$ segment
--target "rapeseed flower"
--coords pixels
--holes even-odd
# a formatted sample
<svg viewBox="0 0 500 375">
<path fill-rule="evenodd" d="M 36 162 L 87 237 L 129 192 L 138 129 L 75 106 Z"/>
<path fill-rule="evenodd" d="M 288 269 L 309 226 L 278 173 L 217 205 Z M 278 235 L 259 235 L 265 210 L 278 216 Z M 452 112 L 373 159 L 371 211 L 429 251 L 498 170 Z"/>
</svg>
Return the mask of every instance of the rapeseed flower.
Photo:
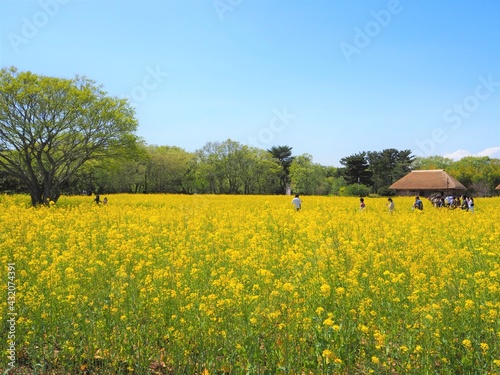
<svg viewBox="0 0 500 375">
<path fill-rule="evenodd" d="M 375 364 L 387 372 L 419 369 L 432 372 L 438 362 L 443 372 L 454 373 L 453 363 L 460 363 L 466 373 L 480 367 L 486 372 L 498 373 L 500 345 L 498 326 L 500 311 L 500 228 L 497 222 L 500 199 L 476 200 L 476 214 L 428 209 L 423 216 L 401 210 L 387 218 L 384 200 L 373 199 L 364 215 L 357 215 L 356 199 L 335 197 L 308 197 L 307 208 L 295 215 L 286 197 L 135 195 L 115 195 L 112 206 L 99 207 L 82 197 L 63 197 L 50 209 L 25 208 L 16 196 L 4 196 L 0 202 L 0 260 L 16 265 L 16 310 L 23 313 L 16 322 L 16 336 L 22 338 L 18 348 L 34 366 L 38 363 L 60 363 L 62 368 L 89 368 L 89 359 L 100 356 L 108 368 L 98 368 L 95 372 L 116 373 L 126 370 L 125 362 L 139 372 L 163 361 L 170 372 L 216 373 L 227 367 L 235 374 L 247 373 L 253 365 L 261 369 L 286 368 L 295 373 L 342 373 L 356 368 L 374 372 Z M 396 197 L 397 205 L 411 207 L 411 198 Z M 0 302 L 0 313 L 6 317 L 9 306 L 6 299 Z M 7 296 L 6 282 L 0 287 Z"/>
</svg>

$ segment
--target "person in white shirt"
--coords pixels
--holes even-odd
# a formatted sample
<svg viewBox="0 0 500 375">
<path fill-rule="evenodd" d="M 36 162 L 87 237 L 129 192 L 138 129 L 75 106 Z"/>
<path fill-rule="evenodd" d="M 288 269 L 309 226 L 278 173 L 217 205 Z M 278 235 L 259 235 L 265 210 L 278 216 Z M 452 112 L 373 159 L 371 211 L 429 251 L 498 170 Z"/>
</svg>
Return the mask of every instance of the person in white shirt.
<svg viewBox="0 0 500 375">
<path fill-rule="evenodd" d="M 468 203 L 469 211 L 472 213 L 474 213 L 474 201 L 473 197 L 469 197 L 468 199 Z"/>
<path fill-rule="evenodd" d="M 390 202 L 386 205 L 388 206 L 389 213 L 393 213 L 395 209 L 395 205 L 392 199 L 393 198 L 388 198 L 388 202 Z"/>
<path fill-rule="evenodd" d="M 292 203 L 296 209 L 297 211 L 301 209 L 301 199 L 299 198 L 299 194 L 296 194 L 292 201 Z"/>
</svg>

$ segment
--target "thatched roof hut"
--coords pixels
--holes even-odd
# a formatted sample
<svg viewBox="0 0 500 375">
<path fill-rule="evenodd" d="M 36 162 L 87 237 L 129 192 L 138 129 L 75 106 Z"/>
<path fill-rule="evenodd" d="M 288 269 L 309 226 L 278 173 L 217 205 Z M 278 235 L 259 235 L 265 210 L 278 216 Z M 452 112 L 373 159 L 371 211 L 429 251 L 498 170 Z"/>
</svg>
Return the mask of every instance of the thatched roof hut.
<svg viewBox="0 0 500 375">
<path fill-rule="evenodd" d="M 429 196 L 436 193 L 439 193 L 444 196 L 449 195 L 459 195 L 466 191 L 466 187 L 453 177 L 443 170 L 417 170 L 411 172 L 390 186 L 390 189 L 396 190 L 398 195 L 412 195 Z"/>
<path fill-rule="evenodd" d="M 496 190 L 500 190 L 500 184 L 494 189 Z"/>
</svg>

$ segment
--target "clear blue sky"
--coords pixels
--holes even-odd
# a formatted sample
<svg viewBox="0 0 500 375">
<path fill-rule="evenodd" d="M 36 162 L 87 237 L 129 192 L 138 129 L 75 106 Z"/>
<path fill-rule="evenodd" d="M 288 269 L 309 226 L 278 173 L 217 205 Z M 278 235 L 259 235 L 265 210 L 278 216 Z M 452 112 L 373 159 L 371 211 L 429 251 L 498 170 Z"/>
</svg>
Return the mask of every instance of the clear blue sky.
<svg viewBox="0 0 500 375">
<path fill-rule="evenodd" d="M 12 66 L 39 74 L 71 78 L 78 74 L 95 80 L 112 96 L 129 97 L 135 108 L 139 124 L 138 133 L 148 144 L 173 145 L 192 151 L 203 147 L 206 142 L 230 139 L 264 149 L 277 145 L 291 146 L 295 155 L 310 153 L 316 163 L 338 166 L 341 158 L 362 151 L 379 151 L 386 148 L 410 149 L 418 156 L 500 155 L 500 2 L 496 0 L 472 1 L 374 0 L 361 2 L 333 0 L 197 0 L 162 1 L 1 0 L 0 5 L 0 63 L 2 67 Z"/>
</svg>

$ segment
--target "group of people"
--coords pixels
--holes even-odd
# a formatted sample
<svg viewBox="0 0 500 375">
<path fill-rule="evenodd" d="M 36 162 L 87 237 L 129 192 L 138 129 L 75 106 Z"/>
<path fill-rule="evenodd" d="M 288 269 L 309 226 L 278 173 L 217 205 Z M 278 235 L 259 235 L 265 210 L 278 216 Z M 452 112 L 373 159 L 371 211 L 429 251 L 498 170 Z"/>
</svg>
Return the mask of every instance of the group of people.
<svg viewBox="0 0 500 375">
<path fill-rule="evenodd" d="M 441 197 L 438 198 L 434 197 L 429 197 L 429 198 L 435 207 L 448 207 L 452 208 L 459 207 L 464 210 L 474 212 L 474 200 L 472 197 L 468 197 L 464 195 L 461 201 L 460 197 L 454 197 L 450 196 L 445 198 Z M 412 210 L 423 210 L 423 203 L 420 197 L 416 196 L 414 202 L 412 206 Z M 301 208 L 301 200 L 299 194 L 296 194 L 292 201 L 293 205 L 298 212 Z M 393 213 L 395 210 L 395 206 L 394 202 L 392 198 L 388 198 L 388 202 L 387 205 L 389 213 Z M 359 208 L 361 212 L 363 210 L 367 207 L 364 201 L 364 198 L 360 198 L 360 204 Z"/>
<path fill-rule="evenodd" d="M 292 200 L 292 204 L 298 212 L 301 208 L 301 200 L 299 194 L 296 194 L 294 198 Z M 393 213 L 395 210 L 395 205 L 392 199 L 393 198 L 388 198 L 388 202 L 387 206 L 388 206 L 389 213 Z M 366 207 L 366 205 L 364 201 L 364 198 L 360 198 L 360 210 L 364 210 Z"/>
<path fill-rule="evenodd" d="M 301 208 L 301 200 L 299 194 L 296 194 L 294 198 L 292 200 L 292 204 L 295 208 L 298 212 Z M 392 198 L 388 198 L 388 209 L 390 213 L 394 212 L 395 210 L 395 206 L 393 201 Z M 366 205 L 364 201 L 364 198 L 360 198 L 360 210 L 364 210 L 366 207 Z"/>
<path fill-rule="evenodd" d="M 474 212 L 474 201 L 473 197 L 464 195 L 460 196 L 447 196 L 445 197 L 441 195 L 433 196 L 429 197 L 429 199 L 432 203 L 434 207 L 439 208 L 446 207 L 444 208 L 454 209 L 459 208 L 463 210 L 468 211 Z"/>
<path fill-rule="evenodd" d="M 101 202 L 99 193 L 98 195 L 97 193 L 94 199 L 94 202 L 99 205 Z M 108 202 L 108 198 L 106 197 L 105 196 L 102 202 L 105 206 Z"/>
<path fill-rule="evenodd" d="M 392 199 L 393 198 L 388 198 L 388 203 L 387 205 L 389 213 L 393 213 L 395 210 L 395 205 Z M 366 207 L 366 205 L 364 201 L 364 198 L 360 198 L 360 208 L 359 206 L 360 211 L 364 210 Z"/>
<path fill-rule="evenodd" d="M 388 198 L 387 200 L 388 202 L 387 204 L 388 212 L 392 214 L 393 213 L 395 212 L 395 204 L 392 198 Z M 417 198 L 413 206 L 420 207 L 417 209 L 423 209 L 423 205 L 419 197 L 415 197 Z M 366 205 L 364 201 L 364 198 L 360 198 L 360 211 L 364 210 L 366 207 Z M 421 203 L 416 203 L 419 202 Z"/>
</svg>

